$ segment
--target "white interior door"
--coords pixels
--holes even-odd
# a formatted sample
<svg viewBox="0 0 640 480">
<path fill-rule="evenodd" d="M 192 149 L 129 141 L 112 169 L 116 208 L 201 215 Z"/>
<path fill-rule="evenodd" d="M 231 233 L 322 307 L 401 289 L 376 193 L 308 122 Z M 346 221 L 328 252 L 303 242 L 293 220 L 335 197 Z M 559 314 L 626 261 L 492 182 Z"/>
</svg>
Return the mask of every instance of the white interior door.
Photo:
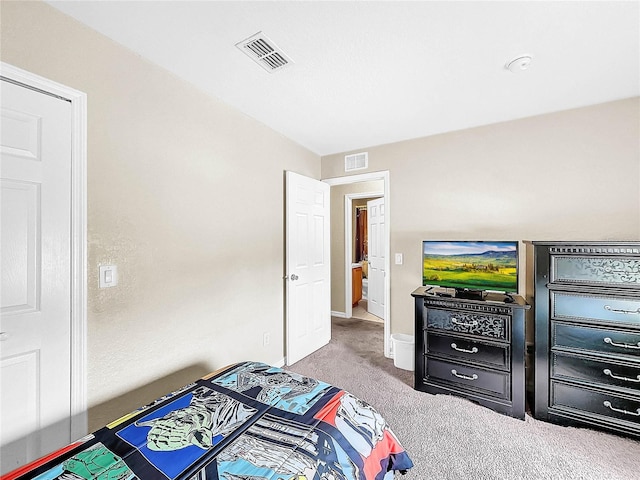
<svg viewBox="0 0 640 480">
<path fill-rule="evenodd" d="M 368 295 L 367 304 L 369 313 L 384 319 L 385 303 L 385 258 L 386 252 L 385 217 L 385 202 L 384 198 L 367 201 L 368 243 L 368 259 L 369 263 L 368 272 Z"/>
<path fill-rule="evenodd" d="M 330 188 L 328 184 L 291 172 L 286 172 L 286 362 L 289 366 L 330 342 L 331 334 L 330 275 Z"/>
<path fill-rule="evenodd" d="M 70 102 L 2 80 L 1 85 L 1 201 L 1 318 L 0 418 L 1 468 L 4 473 L 66 444 L 71 441 L 71 250 L 71 189 L 72 111 Z"/>
</svg>

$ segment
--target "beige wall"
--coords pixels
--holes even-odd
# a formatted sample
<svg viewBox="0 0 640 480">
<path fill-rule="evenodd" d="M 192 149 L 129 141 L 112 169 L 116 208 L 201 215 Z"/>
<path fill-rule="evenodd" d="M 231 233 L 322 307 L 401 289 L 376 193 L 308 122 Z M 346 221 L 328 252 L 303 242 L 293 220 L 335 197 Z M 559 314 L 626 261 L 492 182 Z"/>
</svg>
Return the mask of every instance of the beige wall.
<svg viewBox="0 0 640 480">
<path fill-rule="evenodd" d="M 338 314 L 346 312 L 347 300 L 345 297 L 345 264 L 346 260 L 345 245 L 345 196 L 348 194 L 360 194 L 384 191 L 384 181 L 380 180 L 378 181 L 358 182 L 346 185 L 335 185 L 331 187 L 331 275 L 331 310 Z M 350 303 L 351 299 L 349 296 L 348 300 Z M 344 168 L 344 157 L 343 160 L 342 158 Z"/>
<path fill-rule="evenodd" d="M 290 170 L 319 179 L 320 158 L 236 110 L 204 95 L 195 88 L 41 2 L 2 2 L 2 60 L 88 94 L 88 240 L 89 287 L 88 314 L 88 395 L 91 408 L 89 421 L 91 430 L 166 392 L 228 363 L 248 359 L 274 363 L 283 359 L 283 211 L 284 170 Z M 120 286 L 98 290 L 98 265 L 115 263 L 119 268 Z M 271 332 L 271 345 L 263 348 L 262 339 L 264 331 Z"/>
<path fill-rule="evenodd" d="M 603 240 L 607 239 L 640 240 L 640 98 L 634 98 L 600 105 L 370 148 L 359 148 L 369 152 L 369 171 L 390 171 L 391 254 L 404 253 L 404 265 L 391 265 L 391 332 L 413 334 L 413 302 L 410 293 L 421 284 L 421 241 L 425 239 L 522 240 Z M 343 176 L 344 155 L 351 152 L 322 157 L 322 178 Z M 519 261 L 526 267 L 531 267 L 522 247 Z M 519 290 L 524 294 L 526 272 L 523 272 Z"/>
</svg>

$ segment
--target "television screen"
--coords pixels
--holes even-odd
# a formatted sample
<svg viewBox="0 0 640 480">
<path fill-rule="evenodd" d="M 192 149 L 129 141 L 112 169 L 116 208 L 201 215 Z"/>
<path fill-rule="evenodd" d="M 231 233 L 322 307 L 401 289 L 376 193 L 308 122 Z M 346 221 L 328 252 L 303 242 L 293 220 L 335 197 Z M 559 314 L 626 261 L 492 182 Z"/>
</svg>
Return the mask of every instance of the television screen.
<svg viewBox="0 0 640 480">
<path fill-rule="evenodd" d="M 518 241 L 423 241 L 423 285 L 453 288 L 464 290 L 486 290 L 515 293 L 518 289 Z"/>
</svg>

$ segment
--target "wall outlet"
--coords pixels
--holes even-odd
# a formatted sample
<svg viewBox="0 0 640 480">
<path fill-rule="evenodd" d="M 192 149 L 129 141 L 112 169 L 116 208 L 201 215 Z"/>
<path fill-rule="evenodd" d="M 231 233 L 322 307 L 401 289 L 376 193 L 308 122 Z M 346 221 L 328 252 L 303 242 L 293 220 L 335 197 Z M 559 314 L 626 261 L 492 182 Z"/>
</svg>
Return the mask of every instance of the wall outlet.
<svg viewBox="0 0 640 480">
<path fill-rule="evenodd" d="M 268 332 L 264 332 L 263 335 L 263 346 L 268 346 L 270 343 L 270 333 Z"/>
</svg>

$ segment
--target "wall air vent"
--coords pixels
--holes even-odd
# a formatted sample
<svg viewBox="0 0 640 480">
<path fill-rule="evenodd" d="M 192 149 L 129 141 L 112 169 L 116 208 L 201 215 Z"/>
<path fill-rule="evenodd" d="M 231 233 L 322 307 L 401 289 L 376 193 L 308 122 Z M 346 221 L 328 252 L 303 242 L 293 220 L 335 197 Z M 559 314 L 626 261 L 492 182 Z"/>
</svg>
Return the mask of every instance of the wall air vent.
<svg viewBox="0 0 640 480">
<path fill-rule="evenodd" d="M 368 152 L 362 152 L 345 156 L 345 172 L 349 171 L 365 169 L 368 167 Z"/>
<path fill-rule="evenodd" d="M 282 51 L 278 48 L 272 40 L 265 36 L 261 31 L 254 35 L 236 44 L 236 46 L 253 60 L 270 73 L 281 70 L 294 62 Z"/>
</svg>

